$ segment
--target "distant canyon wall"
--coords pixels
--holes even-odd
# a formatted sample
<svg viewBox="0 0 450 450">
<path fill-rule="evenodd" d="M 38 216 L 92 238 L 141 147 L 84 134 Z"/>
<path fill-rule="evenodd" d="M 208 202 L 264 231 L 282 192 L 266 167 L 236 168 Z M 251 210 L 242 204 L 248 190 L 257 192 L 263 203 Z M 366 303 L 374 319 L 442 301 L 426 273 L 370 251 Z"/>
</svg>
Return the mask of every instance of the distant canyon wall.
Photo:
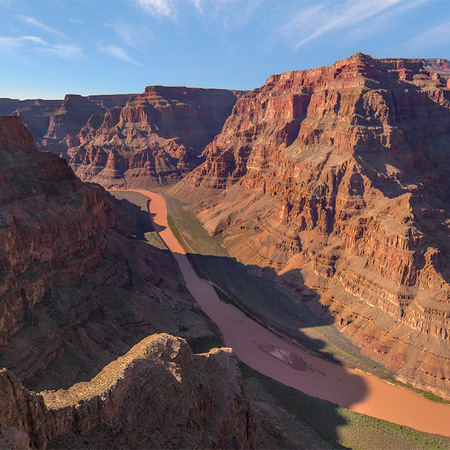
<svg viewBox="0 0 450 450">
<path fill-rule="evenodd" d="M 63 101 L 43 100 L 23 100 L 0 99 L 0 114 L 18 114 L 30 130 L 40 150 L 49 150 L 66 158 L 78 177 L 83 181 L 92 181 L 107 187 L 150 187 L 176 182 L 201 162 L 199 156 L 203 149 L 220 131 L 237 99 L 243 93 L 238 91 L 177 87 L 150 86 L 141 94 L 100 95 L 94 96 L 67 95 Z"/>
</svg>

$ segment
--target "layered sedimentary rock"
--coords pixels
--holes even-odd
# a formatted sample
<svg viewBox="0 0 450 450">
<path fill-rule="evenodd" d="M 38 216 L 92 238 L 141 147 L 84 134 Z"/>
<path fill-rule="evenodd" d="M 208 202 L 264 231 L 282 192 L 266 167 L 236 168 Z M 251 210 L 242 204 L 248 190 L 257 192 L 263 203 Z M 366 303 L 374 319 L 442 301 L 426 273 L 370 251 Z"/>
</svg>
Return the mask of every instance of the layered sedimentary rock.
<svg viewBox="0 0 450 450">
<path fill-rule="evenodd" d="M 186 341 L 166 334 L 160 334 L 148 337 L 135 346 L 126 354 L 108 365 L 92 380 L 74 385 L 67 390 L 47 391 L 37 394 L 28 391 L 12 373 L 4 369 L 0 373 L 0 422 L 7 430 L 5 440 L 16 442 L 16 448 L 28 440 L 33 448 L 45 448 L 49 444 L 64 448 L 254 448 L 256 439 L 254 418 L 243 403 L 242 382 L 236 359 L 230 349 L 213 349 L 209 353 L 194 355 Z"/>
<path fill-rule="evenodd" d="M 450 398 L 450 358 L 448 353 L 450 334 L 450 271 L 448 266 L 450 213 L 450 92 L 444 79 L 428 71 L 423 60 L 375 59 L 361 53 L 328 67 L 271 76 L 264 86 L 240 97 L 221 133 L 205 150 L 206 160 L 171 191 L 181 199 L 191 201 L 200 219 L 211 234 L 222 233 L 225 247 L 240 261 L 250 265 L 274 268 L 281 286 L 290 290 L 298 302 L 308 302 L 303 285 L 319 294 L 321 302 L 335 318 L 335 324 L 370 356 L 417 386 L 425 387 Z"/>
<path fill-rule="evenodd" d="M 49 150 L 67 159 L 78 177 L 85 181 L 92 181 L 107 187 L 150 187 L 177 181 L 201 162 L 199 155 L 204 148 L 220 131 L 241 92 L 216 89 L 204 89 L 180 87 L 148 86 L 143 94 L 94 95 L 86 96 L 68 94 L 63 101 L 54 100 L 26 100 L 0 99 L 0 114 L 18 114 L 30 130 L 39 150 Z"/>
<path fill-rule="evenodd" d="M 36 319 L 33 315 L 34 306 L 53 290 L 70 279 L 79 280 L 99 263 L 106 244 L 104 231 L 115 224 L 110 205 L 100 190 L 83 185 L 64 160 L 49 152 L 41 153 L 36 150 L 30 133 L 22 124 L 18 116 L 5 116 L 0 118 L 0 181 L 2 188 L 0 199 L 0 216 L 1 220 L 0 235 L 0 268 L 1 272 L 0 293 L 0 345 L 5 345 L 27 322 L 31 323 Z"/>
<path fill-rule="evenodd" d="M 62 387 L 90 378 L 102 368 L 149 334 L 165 330 L 189 338 L 214 335 L 214 330 L 209 321 L 199 314 L 192 299 L 182 287 L 182 278 L 174 260 L 167 251 L 147 245 L 136 238 L 130 240 L 128 233 L 138 235 L 150 231 L 148 214 L 130 204 L 123 205 L 108 197 L 101 188 L 87 185 L 76 178 L 65 160 L 49 152 L 37 152 L 28 130 L 16 115 L 0 118 L 0 180 L 2 187 L 0 201 L 0 367 L 6 366 L 23 379 L 26 386 L 36 389 Z M 118 222 L 114 227 L 113 208 L 119 209 Z"/>
<path fill-rule="evenodd" d="M 0 99 L 0 115 L 9 115 L 13 114 L 20 115 L 23 122 L 27 125 L 35 140 L 40 143 L 49 128 L 51 116 L 57 111 L 61 104 L 61 100 L 26 100 Z"/>
<path fill-rule="evenodd" d="M 446 79 L 450 78 L 450 61 L 446 59 L 438 58 L 434 58 L 430 59 L 424 59 L 424 65 L 427 71 L 431 72 L 433 74 L 438 74 Z"/>
<path fill-rule="evenodd" d="M 93 114 L 101 114 L 106 112 L 109 108 L 124 106 L 129 99 L 135 96 L 131 94 L 103 95 L 84 97 L 80 95 L 67 94 L 63 100 L 28 100 L 0 99 L 0 115 L 19 115 L 32 134 L 38 149 L 51 151 L 66 158 L 68 148 L 79 144 L 77 137 L 79 132 Z"/>
<path fill-rule="evenodd" d="M 236 100 L 237 93 L 224 90 L 175 87 L 152 86 L 146 88 L 145 92 L 131 99 L 122 107 L 118 106 L 110 109 L 104 114 L 93 114 L 77 136 L 78 145 L 69 148 L 70 164 L 77 175 L 84 181 L 93 181 L 108 187 L 149 187 L 176 181 L 200 163 L 198 156 L 201 151 L 220 131 Z"/>
</svg>

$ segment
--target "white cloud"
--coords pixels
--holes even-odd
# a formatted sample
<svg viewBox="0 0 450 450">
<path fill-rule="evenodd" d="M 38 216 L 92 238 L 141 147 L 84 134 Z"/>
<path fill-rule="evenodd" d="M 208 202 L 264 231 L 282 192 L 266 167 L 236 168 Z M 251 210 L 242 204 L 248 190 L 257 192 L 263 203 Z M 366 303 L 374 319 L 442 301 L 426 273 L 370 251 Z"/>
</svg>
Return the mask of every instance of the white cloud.
<svg viewBox="0 0 450 450">
<path fill-rule="evenodd" d="M 137 0 L 138 5 L 145 11 L 155 17 L 162 18 L 175 18 L 177 14 L 175 5 L 173 0 Z"/>
<path fill-rule="evenodd" d="M 21 16 L 17 17 L 23 22 L 30 25 L 40 29 L 60 38 L 66 39 L 70 39 L 63 33 L 51 27 L 50 27 L 34 18 L 35 17 L 21 15 Z"/>
<path fill-rule="evenodd" d="M 0 37 L 0 53 L 13 54 L 17 55 L 20 51 L 39 51 L 45 53 L 54 55 L 64 59 L 81 59 L 84 55 L 84 49 L 78 44 L 51 44 L 40 37 L 29 35 L 14 37 Z"/>
<path fill-rule="evenodd" d="M 291 19 L 282 27 L 281 34 L 290 39 L 296 38 L 296 49 L 328 33 L 345 30 L 356 26 L 387 12 L 392 12 L 401 13 L 407 10 L 418 6 L 427 0 L 345 0 L 332 3 L 323 1 L 315 5 L 308 8 L 304 8 Z"/>
<path fill-rule="evenodd" d="M 137 27 L 125 24 L 118 24 L 104 23 L 105 27 L 114 29 L 114 30 L 122 41 L 127 45 L 131 47 L 139 50 L 143 50 L 147 46 L 148 42 L 152 41 L 153 37 L 151 33 L 148 29 L 141 27 L 135 28 Z"/>
<path fill-rule="evenodd" d="M 199 13 L 203 13 L 203 9 L 202 2 L 201 0 L 192 0 L 193 3 L 195 8 L 196 8 Z"/>
<path fill-rule="evenodd" d="M 41 38 L 36 36 L 22 36 L 20 39 L 24 41 L 35 42 L 33 43 L 39 44 L 45 46 L 50 46 L 50 44 Z"/>
<path fill-rule="evenodd" d="M 97 48 L 100 52 L 114 57 L 126 62 L 139 66 L 143 65 L 131 58 L 123 48 L 115 45 L 105 45 L 101 43 L 98 43 Z"/>
<path fill-rule="evenodd" d="M 45 52 L 49 53 L 64 59 L 73 60 L 78 60 L 84 58 L 84 51 L 83 47 L 78 44 L 75 43 L 71 44 L 60 44 L 52 45 L 46 48 L 41 49 Z"/>
<path fill-rule="evenodd" d="M 183 2 L 194 7 L 199 14 L 204 14 L 204 6 L 205 0 L 135 0 L 140 7 L 145 11 L 155 17 L 163 19 L 165 18 L 174 19 L 178 16 L 179 5 Z M 208 3 L 214 6 L 214 8 L 230 1 L 231 0 L 215 0 Z"/>
</svg>

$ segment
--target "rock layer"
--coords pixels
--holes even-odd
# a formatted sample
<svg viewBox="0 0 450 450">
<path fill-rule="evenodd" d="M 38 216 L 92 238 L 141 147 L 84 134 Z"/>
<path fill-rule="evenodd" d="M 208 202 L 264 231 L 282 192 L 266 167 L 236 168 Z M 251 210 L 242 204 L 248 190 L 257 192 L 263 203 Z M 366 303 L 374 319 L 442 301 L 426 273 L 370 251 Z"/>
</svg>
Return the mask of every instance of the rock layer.
<svg viewBox="0 0 450 450">
<path fill-rule="evenodd" d="M 117 447 L 124 448 L 254 448 L 256 439 L 253 417 L 243 404 L 242 382 L 236 359 L 230 349 L 213 349 L 209 353 L 194 355 L 186 341 L 166 334 L 149 336 L 134 347 L 125 355 L 109 364 L 94 378 L 88 382 L 76 384 L 67 390 L 47 391 L 37 394 L 27 391 L 12 373 L 4 369 L 0 373 L 0 420 L 2 426 L 22 431 L 27 434 L 33 447 L 44 448 L 49 444 L 66 448 L 84 448 L 88 447 L 105 448 Z"/>
<path fill-rule="evenodd" d="M 428 388 L 445 397 L 450 397 L 450 359 L 448 353 L 450 322 L 450 271 L 448 266 L 450 209 L 448 201 L 450 190 L 450 93 L 443 78 L 427 71 L 422 60 L 374 59 L 367 55 L 357 54 L 332 66 L 271 76 L 263 87 L 240 97 L 221 133 L 205 150 L 206 161 L 171 190 L 175 196 L 195 203 L 194 209 L 210 234 L 223 233 L 225 248 L 240 261 L 256 266 L 273 268 L 278 274 L 281 285 L 290 290 L 298 302 L 308 302 L 300 294 L 303 284 L 319 294 L 321 302 L 335 318 L 335 324 L 370 356 L 417 386 Z"/>
<path fill-rule="evenodd" d="M 91 377 L 107 364 L 149 334 L 165 330 L 189 338 L 213 336 L 215 332 L 210 322 L 198 313 L 193 301 L 182 286 L 182 278 L 175 262 L 166 251 L 150 246 L 135 237 L 150 231 L 148 213 L 126 202 L 120 204 L 98 187 L 86 185 L 76 178 L 65 160 L 49 152 L 38 152 L 28 131 L 17 116 L 0 117 L 0 181 L 2 188 L 0 199 L 0 367 L 5 366 L 23 379 L 25 385 L 34 389 L 65 387 Z M 116 226 L 113 212 L 113 208 L 118 210 Z"/>
<path fill-rule="evenodd" d="M 236 100 L 236 93 L 224 90 L 153 86 L 146 88 L 145 92 L 128 101 L 124 107 L 111 108 L 104 114 L 94 114 L 78 135 L 80 145 L 69 149 L 70 163 L 79 177 L 85 181 L 94 181 L 106 187 L 149 187 L 176 181 L 200 162 L 198 156 L 201 151 L 220 131 Z"/>
<path fill-rule="evenodd" d="M 106 244 L 104 231 L 115 223 L 109 203 L 99 189 L 83 185 L 64 160 L 49 152 L 41 153 L 35 149 L 31 135 L 17 116 L 5 116 L 0 118 L 0 181 L 2 188 L 0 199 L 0 269 L 1 273 L 0 292 L 0 345 L 5 345 L 27 323 L 32 323 L 37 320 L 33 313 L 34 306 L 53 290 L 64 284 L 69 279 L 79 280 L 99 263 Z"/>
</svg>

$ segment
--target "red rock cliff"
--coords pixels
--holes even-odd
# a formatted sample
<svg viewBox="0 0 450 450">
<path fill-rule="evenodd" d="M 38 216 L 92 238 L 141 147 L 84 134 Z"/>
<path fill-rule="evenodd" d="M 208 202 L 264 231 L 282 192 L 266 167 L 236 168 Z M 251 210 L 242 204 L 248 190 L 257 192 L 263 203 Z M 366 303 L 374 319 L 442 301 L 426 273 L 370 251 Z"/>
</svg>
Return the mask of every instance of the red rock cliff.
<svg viewBox="0 0 450 450">
<path fill-rule="evenodd" d="M 199 163 L 198 155 L 220 130 L 235 103 L 237 94 L 226 90 L 152 86 L 146 88 L 145 92 L 129 100 L 124 107 L 116 107 L 109 109 L 105 114 L 94 114 L 80 132 L 77 138 L 80 144 L 69 149 L 70 163 L 79 177 L 85 181 L 94 181 L 106 187 L 118 186 L 147 187 L 176 181 Z"/>
<path fill-rule="evenodd" d="M 4 345 L 26 324 L 37 320 L 33 312 L 34 307 L 47 293 L 65 282 L 68 277 L 74 280 L 79 279 L 100 261 L 105 245 L 104 229 L 113 225 L 114 220 L 109 203 L 100 190 L 83 185 L 64 160 L 49 152 L 38 152 L 35 147 L 31 135 L 17 116 L 2 116 L 0 120 L 0 183 L 2 187 L 0 201 L 0 345 Z"/>
<path fill-rule="evenodd" d="M 357 54 L 332 66 L 271 76 L 264 86 L 239 98 L 221 133 L 205 150 L 207 160 L 172 190 L 176 196 L 196 202 L 195 210 L 210 233 L 223 233 L 225 245 L 233 256 L 247 264 L 275 268 L 284 286 L 299 292 L 303 283 L 320 294 L 321 301 L 335 317 L 336 325 L 370 356 L 419 386 L 431 388 L 441 395 L 450 397 L 450 359 L 448 352 L 450 333 L 449 201 L 450 187 L 450 92 L 441 78 L 427 71 L 422 60 L 374 59 L 367 55 Z"/>
</svg>

